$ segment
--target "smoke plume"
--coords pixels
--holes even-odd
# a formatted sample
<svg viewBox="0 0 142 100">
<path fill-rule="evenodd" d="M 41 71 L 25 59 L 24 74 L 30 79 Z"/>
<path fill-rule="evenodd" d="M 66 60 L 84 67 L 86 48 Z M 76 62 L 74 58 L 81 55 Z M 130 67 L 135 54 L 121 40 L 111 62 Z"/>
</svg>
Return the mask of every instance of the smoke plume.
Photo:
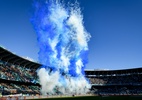
<svg viewBox="0 0 142 100">
<path fill-rule="evenodd" d="M 35 10 L 34 14 L 32 18 L 32 23 L 37 34 L 37 38 L 39 45 L 40 50 L 38 54 L 39 54 L 39 60 L 41 64 L 43 64 L 44 65 L 40 67 L 38 71 L 39 80 L 41 85 L 42 86 L 41 91 L 43 95 L 50 94 L 84 94 L 88 92 L 90 85 L 89 83 L 84 76 L 84 69 L 88 61 L 88 47 L 87 43 L 91 37 L 89 33 L 85 30 L 83 23 L 83 17 L 78 3 L 76 1 L 74 4 L 70 4 L 66 5 L 64 3 L 57 0 L 49 0 L 45 1 L 41 0 L 42 1 L 36 1 L 33 3 Z"/>
</svg>

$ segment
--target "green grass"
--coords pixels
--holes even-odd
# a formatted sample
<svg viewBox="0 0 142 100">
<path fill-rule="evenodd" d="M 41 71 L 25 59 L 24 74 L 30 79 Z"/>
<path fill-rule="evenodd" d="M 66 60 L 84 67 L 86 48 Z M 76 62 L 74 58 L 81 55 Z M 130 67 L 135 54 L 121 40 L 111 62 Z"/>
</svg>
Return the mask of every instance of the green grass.
<svg viewBox="0 0 142 100">
<path fill-rule="evenodd" d="M 104 97 L 98 96 L 82 96 L 80 97 L 65 97 L 53 98 L 39 99 L 34 99 L 37 100 L 142 100 L 142 96 L 102 96 Z M 33 100 L 33 99 L 32 98 L 32 100 Z"/>
</svg>

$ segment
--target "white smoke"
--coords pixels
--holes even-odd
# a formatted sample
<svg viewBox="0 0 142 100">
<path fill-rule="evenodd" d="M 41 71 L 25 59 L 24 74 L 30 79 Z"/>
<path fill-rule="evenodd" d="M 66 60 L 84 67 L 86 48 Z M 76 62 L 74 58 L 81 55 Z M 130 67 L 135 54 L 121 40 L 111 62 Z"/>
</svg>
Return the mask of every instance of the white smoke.
<svg viewBox="0 0 142 100">
<path fill-rule="evenodd" d="M 40 70 L 39 68 L 38 74 L 40 83 L 42 87 L 41 92 L 44 96 L 45 95 L 48 93 L 54 94 L 55 90 L 54 92 L 53 90 L 58 83 L 59 75 L 59 74 L 56 70 L 56 72 L 49 75 L 49 71 L 45 70 L 45 68 L 41 68 Z"/>
<path fill-rule="evenodd" d="M 41 41 L 44 45 L 48 42 L 52 50 L 52 54 L 51 54 L 47 51 L 46 53 L 41 56 L 45 58 L 42 62 L 44 65 L 55 66 L 57 70 L 54 72 L 50 72 L 50 70 L 45 68 L 42 68 L 38 70 L 38 74 L 40 83 L 42 87 L 41 92 L 43 95 L 50 94 L 55 94 L 59 92 L 62 94 L 85 94 L 89 91 L 90 85 L 88 81 L 85 78 L 82 72 L 82 68 L 85 66 L 81 57 L 80 58 L 80 53 L 83 51 L 87 51 L 88 47 L 87 43 L 91 37 L 89 33 L 85 30 L 83 23 L 83 17 L 79 8 L 79 7 L 72 8 L 72 6 L 68 11 L 61 3 L 57 2 L 52 4 L 51 5 L 48 9 L 50 12 L 50 14 L 44 16 L 43 20 L 42 21 L 42 26 L 49 25 L 47 24 L 52 23 L 52 27 L 55 34 L 52 38 L 52 39 L 47 35 L 52 33 L 44 32 L 43 30 L 39 30 Z M 75 67 L 72 69 L 74 69 L 78 75 L 79 76 L 73 77 L 69 74 L 70 65 L 72 68 L 71 62 L 72 58 L 75 62 Z M 61 47 L 60 53 L 60 57 L 56 57 L 58 56 L 58 53 L 57 46 L 59 42 L 61 44 L 60 49 Z M 50 59 L 48 59 L 45 56 L 47 52 Z M 63 71 L 65 75 L 63 75 L 60 72 L 61 69 Z M 48 61 L 50 63 L 46 64 L 47 59 Z"/>
<path fill-rule="evenodd" d="M 48 72 L 45 68 L 41 68 L 40 70 L 39 68 L 38 74 L 40 83 L 42 87 L 41 92 L 43 95 L 47 95 L 47 93 L 50 94 L 58 94 L 56 93 L 58 91 L 56 90 L 55 89 L 57 86 L 58 90 L 59 91 L 63 94 L 86 94 L 88 91 L 89 93 L 90 85 L 82 75 L 78 77 L 63 76 L 61 77 L 64 77 L 64 83 L 59 82 L 60 76 L 60 75 L 57 70 L 55 73 L 49 74 L 49 70 Z"/>
</svg>

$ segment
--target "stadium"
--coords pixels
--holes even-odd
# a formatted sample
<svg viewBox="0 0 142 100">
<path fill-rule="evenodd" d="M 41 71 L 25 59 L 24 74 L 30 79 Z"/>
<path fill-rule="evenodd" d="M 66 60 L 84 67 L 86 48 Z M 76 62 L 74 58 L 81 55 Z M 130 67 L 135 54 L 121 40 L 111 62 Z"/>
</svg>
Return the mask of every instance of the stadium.
<svg viewBox="0 0 142 100">
<path fill-rule="evenodd" d="M 0 100 L 51 100 L 91 100 L 125 100 L 123 99 L 132 100 L 136 99 L 138 100 L 142 100 L 142 80 L 141 53 L 142 49 L 141 44 L 142 43 L 141 26 L 142 21 L 141 19 L 142 13 L 141 6 L 142 2 L 132 2 L 128 0 L 122 1 L 118 0 L 114 1 L 98 0 L 90 0 L 89 2 L 84 0 L 68 0 L 70 1 L 62 0 L 27 0 L 29 1 L 21 0 L 22 1 L 16 0 L 11 1 L 9 0 L 2 0 L 0 3 L 1 16 L 0 21 L 1 30 L 0 31 L 0 43 L 5 46 L 0 46 Z M 18 53 L 13 53 L 12 48 L 16 48 L 22 53 L 29 53 L 20 55 L 16 50 L 13 51 Z M 112 70 L 94 70 L 94 68 L 101 69 L 99 68 L 107 68 Z M 24 57 L 25 55 L 33 58 Z M 92 70 L 87 70 L 86 68 L 90 68 Z M 9 47 L 7 49 L 3 47 Z"/>
<path fill-rule="evenodd" d="M 0 47 L 0 90 L 1 98 L 0 100 L 5 100 L 8 98 L 15 98 L 11 100 L 28 99 L 48 98 L 49 99 L 54 98 L 58 98 L 67 99 L 67 97 L 70 97 L 70 99 L 82 99 L 80 100 L 89 99 L 94 99 L 98 100 L 102 99 L 109 100 L 111 99 L 106 97 L 111 97 L 113 100 L 115 96 L 118 99 L 124 99 L 122 98 L 129 99 L 135 99 L 133 98 L 141 99 L 142 91 L 142 68 L 129 69 L 117 70 L 85 70 L 85 77 L 89 80 L 91 84 L 91 88 L 89 93 L 83 96 L 81 95 L 74 95 L 74 98 L 69 95 L 57 95 L 59 94 L 52 96 L 42 96 L 40 93 L 40 86 L 37 74 L 36 75 L 36 70 L 42 65 L 38 63 L 28 60 L 17 55 L 9 51 L 2 47 Z"/>
</svg>

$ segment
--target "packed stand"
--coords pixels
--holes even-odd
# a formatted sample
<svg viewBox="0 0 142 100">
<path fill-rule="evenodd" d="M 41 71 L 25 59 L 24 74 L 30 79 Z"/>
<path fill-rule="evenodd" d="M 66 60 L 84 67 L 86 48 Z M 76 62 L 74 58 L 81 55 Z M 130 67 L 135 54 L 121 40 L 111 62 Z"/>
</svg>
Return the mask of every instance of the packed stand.
<svg viewBox="0 0 142 100">
<path fill-rule="evenodd" d="M 131 74 L 133 75 L 118 76 L 108 76 L 94 77 L 88 77 L 88 79 L 89 79 L 91 84 L 102 85 L 141 85 L 142 83 L 142 74 L 133 74 L 135 75 Z"/>
<path fill-rule="evenodd" d="M 36 75 L 36 70 L 34 69 L 27 69 L 27 68 L 16 65 L 11 64 L 6 62 L 0 61 L 0 78 L 3 79 L 9 80 L 16 81 L 26 82 L 39 83 L 38 80 L 37 73 Z"/>
<path fill-rule="evenodd" d="M 104 86 L 100 87 L 93 87 L 92 90 L 95 94 L 104 95 L 141 95 L 142 93 L 142 86 Z"/>
<path fill-rule="evenodd" d="M 0 90 L 1 94 L 5 95 L 14 94 L 18 94 L 31 95 L 35 95 L 40 94 L 39 90 L 40 92 L 40 87 L 39 86 L 35 86 L 29 85 L 31 86 L 22 84 L 7 83 L 0 83 Z"/>
<path fill-rule="evenodd" d="M 107 75 L 102 76 L 104 75 L 93 76 L 93 75 L 89 77 L 89 76 L 87 77 L 92 85 L 91 91 L 96 94 L 103 95 L 141 95 L 142 93 L 142 73 L 134 73 L 130 74 L 126 74 L 121 75 L 121 74 L 113 76 L 114 75 L 105 76 Z"/>
</svg>

